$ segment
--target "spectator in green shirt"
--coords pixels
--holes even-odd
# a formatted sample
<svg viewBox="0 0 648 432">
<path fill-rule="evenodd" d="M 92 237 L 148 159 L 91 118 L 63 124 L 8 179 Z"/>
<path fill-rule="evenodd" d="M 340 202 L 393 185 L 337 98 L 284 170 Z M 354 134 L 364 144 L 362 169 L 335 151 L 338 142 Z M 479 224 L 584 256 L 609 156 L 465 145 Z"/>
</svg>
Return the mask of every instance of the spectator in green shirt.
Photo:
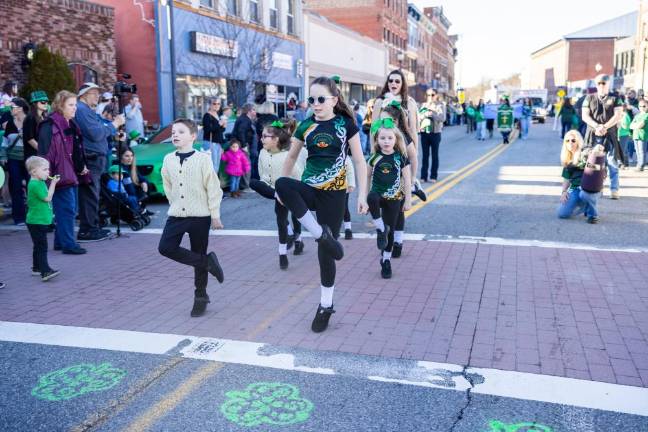
<svg viewBox="0 0 648 432">
<path fill-rule="evenodd" d="M 28 209 L 26 219 L 27 226 L 33 243 L 33 255 L 32 274 L 41 276 L 42 281 L 47 281 L 57 276 L 60 272 L 51 268 L 48 263 L 47 256 L 47 237 L 48 227 L 52 224 L 53 215 L 51 203 L 59 176 L 49 178 L 49 160 L 36 156 L 31 156 L 25 162 L 27 170 L 31 176 L 27 189 L 27 203 Z M 51 179 L 49 188 L 45 181 Z"/>
<path fill-rule="evenodd" d="M 559 115 L 561 122 L 562 126 L 562 130 L 561 137 L 564 138 L 567 131 L 574 129 L 578 126 L 575 124 L 575 120 L 577 120 L 577 114 L 575 109 L 571 102 L 570 98 L 566 97 L 562 106 L 560 110 Z"/>
<path fill-rule="evenodd" d="M 637 160 L 636 169 L 638 171 L 643 171 L 646 163 L 646 153 L 648 150 L 648 101 L 642 99 L 638 104 L 640 112 L 635 116 L 630 125 L 630 129 L 633 131 L 634 149 L 636 153 L 636 162 Z"/>
</svg>

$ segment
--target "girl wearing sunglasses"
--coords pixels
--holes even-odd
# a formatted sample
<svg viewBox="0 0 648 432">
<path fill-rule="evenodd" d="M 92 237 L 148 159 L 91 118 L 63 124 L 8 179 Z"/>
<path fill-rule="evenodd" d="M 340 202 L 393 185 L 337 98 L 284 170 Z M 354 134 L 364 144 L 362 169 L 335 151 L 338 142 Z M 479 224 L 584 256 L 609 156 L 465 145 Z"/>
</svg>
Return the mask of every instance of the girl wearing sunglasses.
<svg viewBox="0 0 648 432">
<path fill-rule="evenodd" d="M 600 197 L 600 192 L 587 192 L 581 188 L 585 169 L 588 161 L 588 155 L 593 149 L 589 148 L 583 149 L 583 137 L 577 130 L 570 130 L 565 135 L 561 151 L 561 163 L 563 168 L 562 175 L 563 180 L 562 191 L 558 213 L 558 218 L 570 218 L 574 213 L 583 214 L 587 217 L 587 222 L 593 224 L 599 222 L 597 207 L 598 198 Z M 604 162 L 597 171 L 605 173 Z"/>
<path fill-rule="evenodd" d="M 344 215 L 347 188 L 346 165 L 347 155 L 351 154 L 357 175 L 358 191 L 358 213 L 363 214 L 367 212 L 367 182 L 366 166 L 361 147 L 358 131 L 352 111 L 344 101 L 336 80 L 326 77 L 319 77 L 311 83 L 309 101 L 314 115 L 301 122 L 293 135 L 290 149 L 284 165 L 282 176 L 276 183 L 276 193 L 280 202 L 294 214 L 302 225 L 311 233 L 318 243 L 318 256 L 320 268 L 321 298 L 311 329 L 315 332 L 322 332 L 327 328 L 330 317 L 334 311 L 333 302 L 336 268 L 335 260 L 341 260 L 344 254 L 342 244 L 337 240 Z M 300 181 L 290 177 L 301 150 L 305 146 L 308 153 L 306 165 Z"/>
<path fill-rule="evenodd" d="M 265 198 L 273 200 L 275 205 L 275 212 L 278 231 L 279 243 L 278 249 L 279 255 L 279 266 L 281 270 L 287 270 L 289 263 L 287 254 L 294 244 L 294 255 L 301 255 L 305 246 L 301 238 L 301 225 L 293 213 L 292 218 L 293 229 L 290 227 L 288 209 L 279 202 L 276 197 L 276 182 L 281 176 L 291 143 L 291 137 L 296 125 L 295 120 L 282 119 L 265 124 L 262 130 L 261 141 L 263 147 L 260 151 L 258 165 L 260 180 L 253 179 L 249 182 L 251 188 Z M 306 150 L 302 148 L 299 157 L 292 170 L 291 177 L 297 179 L 301 178 L 306 158 Z"/>
</svg>

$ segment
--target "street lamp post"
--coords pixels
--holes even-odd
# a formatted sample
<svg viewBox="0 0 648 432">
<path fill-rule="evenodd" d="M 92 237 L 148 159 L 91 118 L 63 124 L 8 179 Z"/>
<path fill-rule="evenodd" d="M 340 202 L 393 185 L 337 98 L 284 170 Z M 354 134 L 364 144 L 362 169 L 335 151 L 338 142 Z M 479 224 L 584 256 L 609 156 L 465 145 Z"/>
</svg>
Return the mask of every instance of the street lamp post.
<svg viewBox="0 0 648 432">
<path fill-rule="evenodd" d="M 172 121 L 177 117 L 176 96 L 176 78 L 175 57 L 174 40 L 173 35 L 174 31 L 173 16 L 173 0 L 160 0 L 161 5 L 165 8 L 166 12 L 167 30 L 167 38 L 169 42 L 170 58 L 171 87 L 172 109 Z"/>
</svg>

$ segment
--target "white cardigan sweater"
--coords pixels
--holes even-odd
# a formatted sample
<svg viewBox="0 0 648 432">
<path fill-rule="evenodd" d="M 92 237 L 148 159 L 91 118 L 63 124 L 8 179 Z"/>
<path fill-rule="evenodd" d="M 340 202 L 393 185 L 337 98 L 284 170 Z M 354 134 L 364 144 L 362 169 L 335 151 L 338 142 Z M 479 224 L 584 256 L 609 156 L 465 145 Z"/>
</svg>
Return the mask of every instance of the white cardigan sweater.
<svg viewBox="0 0 648 432">
<path fill-rule="evenodd" d="M 214 218 L 220 218 L 220 205 L 223 195 L 218 177 L 214 171 L 211 159 L 208 154 L 197 151 L 180 164 L 180 160 L 175 151 L 165 156 L 161 172 L 165 193 L 170 205 L 167 216 L 182 217 L 201 217 L 210 216 Z"/>
<path fill-rule="evenodd" d="M 258 165 L 260 180 L 274 188 L 278 178 L 282 177 L 282 173 L 285 162 L 288 155 L 288 151 L 281 151 L 274 153 L 269 152 L 265 149 L 261 149 L 259 156 Z M 304 169 L 307 156 L 307 151 L 302 149 L 293 168 L 293 170 L 290 177 L 295 179 L 300 180 Z"/>
</svg>

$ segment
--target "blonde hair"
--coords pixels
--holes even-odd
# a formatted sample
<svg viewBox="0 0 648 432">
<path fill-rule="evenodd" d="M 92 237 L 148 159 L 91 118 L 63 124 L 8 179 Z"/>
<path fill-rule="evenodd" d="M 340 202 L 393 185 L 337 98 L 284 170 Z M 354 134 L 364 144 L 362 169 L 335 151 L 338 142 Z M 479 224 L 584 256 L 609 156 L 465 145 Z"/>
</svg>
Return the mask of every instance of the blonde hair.
<svg viewBox="0 0 648 432">
<path fill-rule="evenodd" d="M 378 142 L 378 137 L 381 131 L 385 130 L 394 132 L 396 138 L 395 149 L 398 152 L 403 156 L 407 155 L 405 140 L 404 136 L 400 130 L 397 127 L 389 128 L 380 127 L 374 134 L 373 137 L 374 145 L 373 143 L 372 153 L 376 153 L 380 151 L 380 146 Z"/>
<path fill-rule="evenodd" d="M 563 141 L 560 158 L 562 166 L 565 167 L 576 162 L 579 157 L 584 144 L 583 136 L 576 130 L 569 130 L 565 135 Z M 576 139 L 578 146 L 577 152 L 573 152 L 571 148 L 571 138 Z"/>
<path fill-rule="evenodd" d="M 63 114 L 63 109 L 66 102 L 68 100 L 71 98 L 77 99 L 77 95 L 71 92 L 63 90 L 57 93 L 52 103 L 52 107 L 53 111 L 60 113 L 58 114 Z"/>
<path fill-rule="evenodd" d="M 49 162 L 47 159 L 37 156 L 30 156 L 25 162 L 25 166 L 28 172 L 30 173 L 37 168 L 42 166 L 46 166 L 49 167 Z"/>
</svg>

